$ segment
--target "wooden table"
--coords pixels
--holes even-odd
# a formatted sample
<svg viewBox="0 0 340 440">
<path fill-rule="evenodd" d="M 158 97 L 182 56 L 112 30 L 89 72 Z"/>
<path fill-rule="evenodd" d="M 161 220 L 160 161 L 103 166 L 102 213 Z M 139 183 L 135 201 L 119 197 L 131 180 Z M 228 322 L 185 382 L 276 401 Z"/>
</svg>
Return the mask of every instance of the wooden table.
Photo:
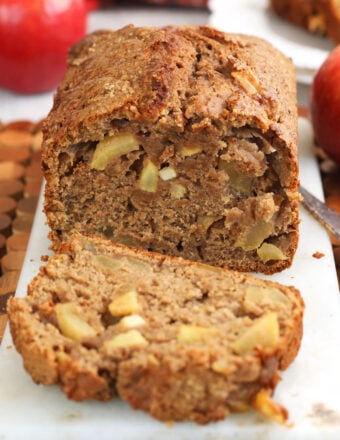
<svg viewBox="0 0 340 440">
<path fill-rule="evenodd" d="M 37 204 L 42 182 L 41 157 L 41 144 L 42 136 L 40 123 L 35 123 L 28 121 L 14 121 L 0 126 L 0 166 L 1 170 L 0 179 L 0 311 L 0 342 L 4 331 L 7 319 L 6 310 L 6 303 L 10 296 L 14 295 L 23 263 Z"/>
</svg>

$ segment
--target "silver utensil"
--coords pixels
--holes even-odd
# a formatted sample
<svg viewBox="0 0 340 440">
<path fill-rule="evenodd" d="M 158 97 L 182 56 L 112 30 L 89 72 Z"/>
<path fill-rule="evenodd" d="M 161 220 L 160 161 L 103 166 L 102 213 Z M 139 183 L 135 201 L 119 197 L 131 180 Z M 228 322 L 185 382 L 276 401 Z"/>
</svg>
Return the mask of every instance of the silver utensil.
<svg viewBox="0 0 340 440">
<path fill-rule="evenodd" d="M 340 215 L 331 209 L 323 202 L 314 196 L 307 190 L 304 187 L 300 186 L 299 191 L 303 198 L 301 202 L 304 207 L 313 215 L 315 219 L 319 221 L 327 230 L 338 239 L 340 239 Z"/>
</svg>

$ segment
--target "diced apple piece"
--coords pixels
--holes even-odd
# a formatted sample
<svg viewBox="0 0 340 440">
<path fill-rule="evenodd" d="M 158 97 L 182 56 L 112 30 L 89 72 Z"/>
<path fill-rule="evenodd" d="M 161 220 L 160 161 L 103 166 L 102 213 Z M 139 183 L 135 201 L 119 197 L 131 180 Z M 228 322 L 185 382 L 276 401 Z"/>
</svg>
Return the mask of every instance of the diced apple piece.
<svg viewBox="0 0 340 440">
<path fill-rule="evenodd" d="M 205 216 L 198 216 L 197 221 L 198 224 L 203 226 L 204 230 L 208 230 L 210 226 L 220 218 L 220 217 L 204 215 Z"/>
<path fill-rule="evenodd" d="M 212 370 L 217 373 L 228 375 L 231 371 L 231 369 L 230 365 L 227 361 L 223 360 L 218 360 L 212 363 Z"/>
<path fill-rule="evenodd" d="M 176 170 L 172 167 L 170 166 L 169 166 L 162 168 L 159 172 L 160 177 L 163 181 L 167 181 L 173 179 L 177 176 Z"/>
<path fill-rule="evenodd" d="M 257 253 L 260 259 L 265 263 L 272 260 L 286 260 L 287 258 L 284 254 L 281 249 L 274 245 L 273 244 L 264 242 L 257 250 Z"/>
<path fill-rule="evenodd" d="M 120 269 L 123 263 L 122 260 L 106 255 L 96 255 L 95 258 L 95 262 L 101 266 L 103 266 L 105 268 L 116 270 Z"/>
<path fill-rule="evenodd" d="M 200 267 L 200 268 L 209 272 L 213 272 L 217 273 L 221 271 L 221 268 L 214 266 L 209 265 L 204 263 L 197 262 L 196 265 Z"/>
<path fill-rule="evenodd" d="M 141 270 L 150 270 L 151 268 L 152 267 L 145 262 L 144 262 L 139 259 L 131 257 L 127 257 L 128 262 L 136 268 L 136 269 Z"/>
<path fill-rule="evenodd" d="M 220 159 L 218 165 L 219 169 L 224 170 L 228 174 L 229 178 L 229 185 L 236 190 L 244 194 L 250 194 L 252 188 L 253 182 L 253 178 L 249 176 L 243 174 L 238 171 L 237 167 L 234 163 L 230 162 Z"/>
<path fill-rule="evenodd" d="M 62 334 L 67 337 L 74 340 L 81 340 L 88 337 L 92 337 L 96 335 L 97 331 L 86 322 L 86 321 L 82 319 L 76 305 L 72 303 L 60 303 L 55 306 L 55 311 L 56 315 L 57 323 Z"/>
<path fill-rule="evenodd" d="M 172 182 L 171 183 L 170 192 L 171 198 L 176 199 L 180 199 L 184 196 L 186 192 L 186 188 L 182 185 L 178 183 Z"/>
<path fill-rule="evenodd" d="M 184 146 L 180 148 L 180 152 L 182 156 L 187 157 L 192 156 L 201 152 L 202 150 L 202 148 L 197 146 Z"/>
<path fill-rule="evenodd" d="M 69 361 L 70 360 L 70 356 L 67 353 L 63 352 L 56 352 L 56 360 L 57 360 L 59 364 L 63 364 Z"/>
<path fill-rule="evenodd" d="M 232 77 L 237 80 L 237 81 L 246 92 L 251 95 L 261 92 L 262 88 L 257 78 L 252 72 L 248 71 L 235 71 L 231 73 Z"/>
<path fill-rule="evenodd" d="M 127 328 L 134 328 L 139 327 L 145 325 L 146 322 L 145 321 L 140 315 L 134 314 L 132 315 L 128 315 L 124 317 L 120 320 L 120 325 Z"/>
<path fill-rule="evenodd" d="M 278 288 L 272 287 L 249 286 L 246 290 L 245 300 L 254 303 L 260 303 L 264 301 L 268 301 L 274 304 L 281 304 L 287 306 L 291 306 L 291 300 L 282 292 Z"/>
<path fill-rule="evenodd" d="M 135 330 L 129 330 L 129 331 L 119 334 L 115 336 L 111 339 L 104 342 L 103 346 L 105 351 L 111 351 L 115 349 L 135 347 L 142 347 L 148 345 L 148 342 L 139 331 Z"/>
<path fill-rule="evenodd" d="M 91 168 L 101 171 L 105 169 L 109 162 L 113 159 L 121 156 L 128 153 L 139 149 L 139 145 L 136 139 L 133 135 L 129 134 L 120 134 L 122 135 L 107 136 L 102 139 L 97 145 L 90 165 Z"/>
<path fill-rule="evenodd" d="M 272 400 L 269 390 L 265 389 L 261 389 L 256 395 L 253 400 L 252 403 L 253 408 L 266 417 L 270 419 L 275 421 L 280 424 L 284 424 L 288 417 L 287 411 L 284 407 Z"/>
<path fill-rule="evenodd" d="M 239 354 L 244 354 L 251 351 L 256 347 L 267 348 L 274 348 L 277 346 L 279 339 L 279 326 L 276 313 L 270 312 L 259 318 L 247 329 L 243 335 L 242 335 L 234 342 L 232 347 L 235 352 Z"/>
<path fill-rule="evenodd" d="M 116 317 L 124 316 L 134 314 L 140 310 L 140 306 L 138 302 L 138 298 L 136 290 L 131 290 L 117 297 L 110 303 L 108 307 L 111 314 Z"/>
<path fill-rule="evenodd" d="M 219 330 L 215 328 L 210 328 L 192 325 L 183 325 L 179 327 L 177 338 L 179 343 L 187 344 L 196 343 L 202 343 L 207 339 L 216 336 L 219 332 Z"/>
<path fill-rule="evenodd" d="M 270 236 L 273 230 L 273 226 L 271 222 L 266 222 L 261 220 L 249 228 L 242 237 L 239 238 L 235 244 L 236 247 L 240 247 L 246 251 L 254 250 L 254 249 L 258 248 L 267 237 Z"/>
<path fill-rule="evenodd" d="M 149 159 L 147 159 L 144 164 L 138 183 L 138 187 L 143 191 L 153 193 L 157 191 L 158 179 L 158 170 L 156 165 L 152 163 Z"/>
<path fill-rule="evenodd" d="M 151 354 L 148 355 L 148 360 L 149 364 L 155 367 L 159 367 L 160 366 L 160 362 L 159 361 L 156 357 L 155 355 Z"/>
</svg>

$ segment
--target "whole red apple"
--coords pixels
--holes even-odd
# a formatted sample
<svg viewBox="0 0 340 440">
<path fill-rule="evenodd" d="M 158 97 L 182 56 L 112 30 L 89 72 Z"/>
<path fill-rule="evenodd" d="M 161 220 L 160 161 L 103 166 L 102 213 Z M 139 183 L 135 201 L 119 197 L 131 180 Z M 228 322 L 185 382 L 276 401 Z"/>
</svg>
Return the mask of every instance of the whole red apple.
<svg viewBox="0 0 340 440">
<path fill-rule="evenodd" d="M 85 0 L 86 2 L 87 7 L 89 11 L 95 10 L 99 8 L 100 7 L 99 2 L 99 0 Z"/>
<path fill-rule="evenodd" d="M 319 144 L 330 157 L 340 164 L 340 45 L 331 52 L 318 71 L 313 81 L 311 96 L 311 116 L 315 137 Z"/>
<path fill-rule="evenodd" d="M 32 93 L 48 91 L 57 86 L 66 70 L 67 53 L 70 47 L 86 33 L 87 8 L 83 0 L 0 0 L 0 86 L 21 93 Z"/>
</svg>

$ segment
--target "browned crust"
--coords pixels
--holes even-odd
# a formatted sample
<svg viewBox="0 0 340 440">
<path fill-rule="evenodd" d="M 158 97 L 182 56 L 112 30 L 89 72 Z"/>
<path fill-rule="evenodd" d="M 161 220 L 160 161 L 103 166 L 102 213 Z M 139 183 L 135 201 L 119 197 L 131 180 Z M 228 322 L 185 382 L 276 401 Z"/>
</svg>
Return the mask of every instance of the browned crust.
<svg viewBox="0 0 340 440">
<path fill-rule="evenodd" d="M 287 168 L 282 177 L 282 185 L 287 196 L 291 219 L 286 236 L 288 244 L 285 260 L 273 260 L 265 264 L 255 255 L 236 255 L 232 257 L 223 252 L 208 263 L 244 271 L 255 271 L 271 274 L 285 269 L 291 265 L 297 247 L 299 218 L 298 207 L 297 115 L 295 77 L 294 69 L 290 60 L 263 40 L 252 36 L 226 34 L 207 26 L 190 27 L 138 28 L 128 26 L 116 32 L 100 31 L 89 35 L 71 50 L 67 73 L 56 94 L 53 107 L 44 125 L 43 160 L 46 182 L 44 209 L 51 229 L 50 236 L 54 250 L 61 239 L 65 239 L 78 229 L 76 225 L 71 226 L 65 205 L 60 200 L 60 177 L 57 170 L 58 154 L 63 147 L 102 139 L 106 132 L 112 128 L 111 121 L 127 118 L 133 130 L 140 124 L 152 130 L 167 131 L 181 136 L 186 131 L 194 132 L 202 131 L 212 138 L 221 140 L 231 127 L 249 126 L 254 127 L 273 140 L 282 162 L 287 162 Z M 231 71 L 244 69 L 251 71 L 257 79 L 261 92 L 252 97 L 232 78 Z M 192 78 L 200 55 L 199 50 L 209 47 L 222 67 L 207 67 L 207 73 L 200 76 L 200 86 Z M 80 230 L 86 233 L 99 231 Z M 124 42 L 117 51 L 120 41 Z"/>
<path fill-rule="evenodd" d="M 340 3 L 336 0 L 271 0 L 271 5 L 274 11 L 283 18 L 298 26 L 302 27 L 310 31 L 310 32 L 325 35 L 331 39 L 336 43 L 340 43 Z M 314 19 L 319 16 L 322 17 L 322 27 L 317 26 Z"/>
<path fill-rule="evenodd" d="M 27 303 L 23 301 L 9 301 L 7 306 L 9 314 L 11 315 L 11 332 L 14 344 L 23 358 L 25 368 L 37 383 L 43 383 L 47 385 L 54 384 L 58 379 L 55 356 L 53 352 L 42 345 L 37 344 L 36 326 L 32 326 L 31 310 Z"/>
<path fill-rule="evenodd" d="M 153 28 L 135 28 L 129 25 L 115 32 L 109 31 L 98 31 L 89 35 L 74 47 L 70 53 L 67 73 L 56 94 L 53 107 L 44 124 L 44 154 L 51 155 L 53 149 L 61 145 L 68 145 L 89 140 L 97 140 L 103 137 L 100 120 L 105 118 L 116 119 L 127 117 L 132 121 L 153 121 L 175 108 L 185 109 L 173 92 L 185 79 L 172 68 L 175 63 L 182 62 L 191 73 L 195 55 L 193 41 L 200 40 L 207 44 L 211 44 L 216 51 L 224 48 L 237 55 L 237 51 L 242 51 L 243 63 L 251 65 L 266 89 L 262 102 L 255 100 L 250 103 L 241 86 L 236 101 L 234 96 L 227 97 L 224 107 L 232 109 L 232 116 L 229 124 L 241 117 L 244 124 L 253 122 L 265 131 L 272 130 L 292 152 L 292 161 L 296 158 L 297 151 L 295 74 L 291 61 L 267 42 L 257 37 L 224 33 L 207 26 L 167 27 L 159 29 Z M 197 114 L 200 118 L 207 117 L 218 122 L 231 115 L 228 111 L 221 114 L 200 114 L 203 109 L 196 108 Z M 175 128 L 182 132 L 188 122 L 183 114 L 168 122 Z M 210 83 L 202 92 L 207 95 L 202 100 L 210 98 L 213 91 Z M 121 77 L 121 88 L 117 87 L 111 90 L 107 83 L 113 83 Z M 135 60 L 135 69 L 124 69 L 124 62 L 131 64 L 132 55 Z M 115 49 L 120 40 L 128 41 L 120 53 Z M 187 60 L 183 60 L 178 54 L 187 49 Z M 122 77 L 122 72 L 127 75 Z"/>
</svg>

